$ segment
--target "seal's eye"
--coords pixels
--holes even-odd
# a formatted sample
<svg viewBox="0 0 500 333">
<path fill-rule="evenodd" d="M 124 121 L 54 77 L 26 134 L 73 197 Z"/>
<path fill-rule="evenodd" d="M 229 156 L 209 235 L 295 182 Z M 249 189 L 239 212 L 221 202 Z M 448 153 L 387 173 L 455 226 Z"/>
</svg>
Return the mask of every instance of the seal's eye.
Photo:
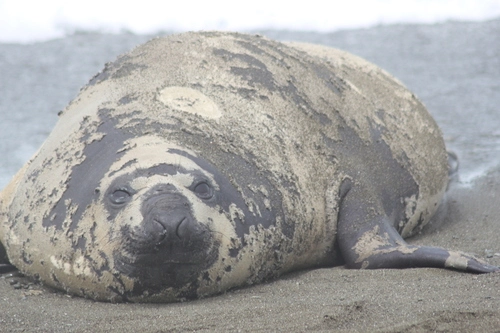
<svg viewBox="0 0 500 333">
<path fill-rule="evenodd" d="M 202 183 L 198 183 L 194 188 L 194 191 L 199 198 L 206 200 L 212 198 L 213 194 L 213 190 L 211 186 L 205 182 L 200 182 Z"/>
<path fill-rule="evenodd" d="M 125 203 L 129 200 L 133 193 L 129 189 L 125 188 L 118 188 L 112 192 L 109 197 L 112 203 L 117 205 L 121 205 Z"/>
</svg>

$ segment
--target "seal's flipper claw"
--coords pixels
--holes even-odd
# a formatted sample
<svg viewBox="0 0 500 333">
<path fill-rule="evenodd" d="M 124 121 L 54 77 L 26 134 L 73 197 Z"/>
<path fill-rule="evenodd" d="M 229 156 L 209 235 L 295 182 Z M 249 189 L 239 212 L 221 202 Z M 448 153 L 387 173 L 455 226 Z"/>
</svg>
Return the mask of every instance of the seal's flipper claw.
<svg viewBox="0 0 500 333">
<path fill-rule="evenodd" d="M 449 255 L 446 261 L 445 266 L 446 268 L 462 270 L 467 272 L 480 274 L 483 273 L 487 273 L 500 272 L 500 267 L 494 266 L 487 263 L 470 255 L 460 252 L 450 251 L 446 251 Z"/>
<path fill-rule="evenodd" d="M 435 247 L 408 245 L 394 227 L 388 217 L 375 214 L 370 214 L 375 210 L 372 204 L 366 204 L 362 199 L 361 192 L 353 187 L 352 182 L 348 180 L 343 183 L 340 190 L 341 201 L 338 218 L 338 225 L 337 238 L 342 256 L 348 268 L 364 268 L 368 269 L 387 268 L 398 268 L 431 267 L 455 269 L 473 273 L 487 273 L 500 271 L 500 268 L 483 262 L 469 255 L 460 252 L 450 251 Z"/>
</svg>

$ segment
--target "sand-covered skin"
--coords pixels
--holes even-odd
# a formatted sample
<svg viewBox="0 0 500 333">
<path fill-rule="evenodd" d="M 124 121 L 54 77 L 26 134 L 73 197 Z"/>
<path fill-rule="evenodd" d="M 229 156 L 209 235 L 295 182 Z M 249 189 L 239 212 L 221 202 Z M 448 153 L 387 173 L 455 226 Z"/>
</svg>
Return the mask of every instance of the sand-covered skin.
<svg viewBox="0 0 500 333">
<path fill-rule="evenodd" d="M 295 273 L 270 283 L 234 291 L 223 295 L 193 302 L 172 304 L 111 304 L 70 297 L 39 286 L 32 286 L 35 291 L 17 290 L 6 280 L 0 278 L 0 331 L 78 332 L 113 331 L 117 332 L 266 331 L 298 332 L 309 331 L 455 332 L 498 332 L 500 325 L 500 274 L 474 275 L 436 269 L 357 271 L 337 267 Z M 299 39 L 310 42 L 323 42 L 358 54 L 381 66 L 407 84 L 428 107 L 444 131 L 447 142 L 461 157 L 460 177 L 464 180 L 470 171 L 492 169 L 469 185 L 454 185 L 449 192 L 449 207 L 442 222 L 433 224 L 425 234 L 410 240 L 416 244 L 440 246 L 472 253 L 484 258 L 488 255 L 490 264 L 500 265 L 500 178 L 498 126 L 500 119 L 498 88 L 500 20 L 478 24 L 451 23 L 434 26 L 397 26 L 343 32 L 329 35 L 313 34 L 266 34 L 272 38 Z M 33 129 L 43 119 L 53 117 L 76 93 L 78 88 L 107 61 L 113 60 L 114 56 L 103 57 L 105 51 L 116 55 L 131 48 L 125 42 L 137 44 L 145 40 L 135 36 L 95 36 L 89 35 L 24 47 L 0 46 L 1 53 L 6 57 L 21 53 L 40 57 L 36 50 L 43 52 L 48 59 L 57 59 L 56 54 L 62 54 L 68 62 L 48 61 L 43 65 L 28 67 L 20 61 L 16 72 L 11 68 L 0 73 L 9 75 L 1 89 L 4 96 L 0 118 L 24 117 L 34 122 L 21 121 L 18 126 L 2 121 L 2 149 L 7 149 L 10 127 L 19 132 L 22 142 L 29 142 L 50 131 L 50 127 L 22 133 L 23 128 Z M 30 95 L 18 90 L 30 83 L 25 73 L 34 72 Z M 46 115 L 24 114 L 23 110 L 41 112 L 47 107 Z M 70 61 L 71 50 L 78 50 L 77 61 Z M 101 48 L 100 61 L 95 54 L 95 48 Z M 86 64 L 88 72 L 82 73 L 82 62 Z M 11 114 L 11 109 L 18 110 L 18 114 Z"/>
</svg>

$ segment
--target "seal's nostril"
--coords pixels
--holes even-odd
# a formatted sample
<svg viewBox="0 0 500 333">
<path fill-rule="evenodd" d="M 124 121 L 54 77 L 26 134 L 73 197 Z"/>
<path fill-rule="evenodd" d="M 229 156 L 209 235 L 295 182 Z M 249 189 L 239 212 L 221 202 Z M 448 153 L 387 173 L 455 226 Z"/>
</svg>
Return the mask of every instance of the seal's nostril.
<svg viewBox="0 0 500 333">
<path fill-rule="evenodd" d="M 157 220 L 154 220 L 155 224 L 155 231 L 157 231 L 158 238 L 157 242 L 158 244 L 162 242 L 166 237 L 167 233 L 167 231 L 162 223 Z"/>
<path fill-rule="evenodd" d="M 185 223 L 182 222 L 186 221 L 186 218 L 183 218 L 177 225 L 176 230 L 176 234 L 179 239 L 182 239 L 184 234 L 185 237 Z M 184 228 L 183 226 L 184 224 Z"/>
</svg>

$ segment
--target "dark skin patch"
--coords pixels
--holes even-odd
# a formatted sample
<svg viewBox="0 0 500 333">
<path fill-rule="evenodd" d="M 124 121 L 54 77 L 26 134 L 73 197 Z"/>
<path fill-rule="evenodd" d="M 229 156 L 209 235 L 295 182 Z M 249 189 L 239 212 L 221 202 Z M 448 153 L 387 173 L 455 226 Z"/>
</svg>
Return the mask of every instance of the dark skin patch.
<svg viewBox="0 0 500 333">
<path fill-rule="evenodd" d="M 382 198 L 378 204 L 377 209 L 383 210 L 394 222 L 393 226 L 397 227 L 399 221 L 404 220 L 405 205 L 401 198 L 410 198 L 413 194 L 418 197 L 418 186 L 409 171 L 400 164 L 393 156 L 389 146 L 385 142 L 382 137 L 382 134 L 385 129 L 372 126 L 371 131 L 371 143 L 363 142 L 354 130 L 344 123 L 338 126 L 338 130 L 341 135 L 341 139 L 337 141 L 332 140 L 324 135 L 324 141 L 326 145 L 345 166 L 345 170 L 357 184 L 363 184 L 366 188 L 366 195 L 367 200 L 375 198 Z"/>
<path fill-rule="evenodd" d="M 1 242 L 0 245 L 0 274 L 9 273 L 7 272 L 15 271 L 16 269 L 16 267 L 10 264 L 9 260 L 8 259 L 6 251 Z"/>
<path fill-rule="evenodd" d="M 245 48 L 251 53 L 261 56 L 265 54 L 267 57 L 272 58 L 274 63 L 280 63 L 282 67 L 286 68 L 290 66 L 287 62 L 290 58 L 290 53 L 298 52 L 303 60 L 308 59 L 309 55 L 304 52 L 295 49 L 282 44 L 278 48 L 276 44 L 266 39 L 261 39 L 257 42 L 254 40 L 245 41 L 241 40 L 237 41 L 237 44 Z M 347 87 L 346 83 L 336 76 L 334 72 L 324 65 L 311 61 L 304 63 L 299 63 L 308 70 L 312 70 L 323 82 L 325 86 L 340 96 Z M 296 79 L 292 77 L 289 86 L 284 89 L 290 94 L 297 105 L 302 105 L 309 108 L 309 105 L 303 97 L 301 97 L 296 88 L 292 83 Z M 326 114 L 321 113 L 316 110 L 311 110 L 314 117 L 318 118 L 322 124 L 329 125 L 331 121 Z M 281 57 L 274 56 L 277 52 Z M 282 52 L 284 48 L 288 52 Z M 243 39 L 246 37 L 239 37 Z"/>
<path fill-rule="evenodd" d="M 110 270 L 110 268 L 108 260 L 106 255 L 100 251 L 99 252 L 100 259 L 105 263 L 99 265 L 93 260 L 90 257 L 86 256 L 84 257 L 88 260 L 93 263 L 92 266 L 93 267 L 100 267 L 97 269 L 93 269 L 93 270 L 96 274 L 98 277 L 102 277 L 103 273 L 105 272 L 109 272 Z"/>
<path fill-rule="evenodd" d="M 57 203 L 52 209 L 48 217 L 44 218 L 42 224 L 45 227 L 53 226 L 57 229 L 62 230 L 64 221 L 67 213 L 65 200 L 70 199 L 73 204 L 79 205 L 73 216 L 69 231 L 73 231 L 76 227 L 74 223 L 79 221 L 86 208 L 95 200 L 96 194 L 95 190 L 109 168 L 121 155 L 117 152 L 123 145 L 124 141 L 131 137 L 131 135 L 116 129 L 116 123 L 115 119 L 105 116 L 108 110 L 103 109 L 99 112 L 102 123 L 97 127 L 96 132 L 106 134 L 101 140 L 92 142 L 85 147 L 82 154 L 85 158 L 82 163 L 76 165 L 72 168 L 71 175 L 67 182 L 68 186 L 66 190 Z"/>
<path fill-rule="evenodd" d="M 293 101 L 299 108 L 312 117 L 321 124 L 328 125 L 331 121 L 326 114 L 320 112 L 314 108 L 304 94 L 300 93 L 294 83 L 297 79 L 291 75 L 287 81 L 287 86 L 282 86 L 278 85 L 273 74 L 262 61 L 257 58 L 265 56 L 271 58 L 275 61 L 280 61 L 264 48 L 260 48 L 255 45 L 249 45 L 248 43 L 240 42 L 241 45 L 248 49 L 249 53 L 235 53 L 222 49 L 214 49 L 213 54 L 222 58 L 227 62 L 237 63 L 240 61 L 246 64 L 247 67 L 231 66 L 231 73 L 237 75 L 251 87 L 258 89 L 264 88 L 270 91 L 278 91 L 285 99 Z M 332 88 L 338 93 L 341 91 L 340 84 L 340 80 L 330 74 L 323 73 L 322 69 L 327 73 L 332 73 L 325 68 L 321 68 L 315 65 L 311 69 L 318 74 L 320 79 L 324 81 L 326 85 Z M 248 97 L 248 91 L 240 90 L 243 97 Z M 283 63 L 283 66 L 289 66 Z"/>
<path fill-rule="evenodd" d="M 89 81 L 88 85 L 91 86 L 108 79 L 113 78 L 118 78 L 130 75 L 136 71 L 142 69 L 147 68 L 147 66 L 134 64 L 130 62 L 130 56 L 126 55 L 121 55 L 118 59 L 111 63 L 106 63 L 104 70 L 96 75 Z"/>
<path fill-rule="evenodd" d="M 138 99 L 138 97 L 132 94 L 130 94 L 125 96 L 120 99 L 119 99 L 118 103 L 119 105 L 123 105 L 128 104 Z"/>
<path fill-rule="evenodd" d="M 222 58 L 228 61 L 234 62 L 235 59 L 240 61 L 248 65 L 248 67 L 243 67 L 231 66 L 231 72 L 245 81 L 252 87 L 265 87 L 267 90 L 274 91 L 278 89 L 274 80 L 274 76 L 272 72 L 268 71 L 266 65 L 256 58 L 248 54 L 233 53 L 223 49 L 214 49 L 213 54 Z"/>
<path fill-rule="evenodd" d="M 8 263 L 8 260 L 6 251 L 1 242 L 0 244 L 0 264 L 4 263 Z"/>
</svg>

